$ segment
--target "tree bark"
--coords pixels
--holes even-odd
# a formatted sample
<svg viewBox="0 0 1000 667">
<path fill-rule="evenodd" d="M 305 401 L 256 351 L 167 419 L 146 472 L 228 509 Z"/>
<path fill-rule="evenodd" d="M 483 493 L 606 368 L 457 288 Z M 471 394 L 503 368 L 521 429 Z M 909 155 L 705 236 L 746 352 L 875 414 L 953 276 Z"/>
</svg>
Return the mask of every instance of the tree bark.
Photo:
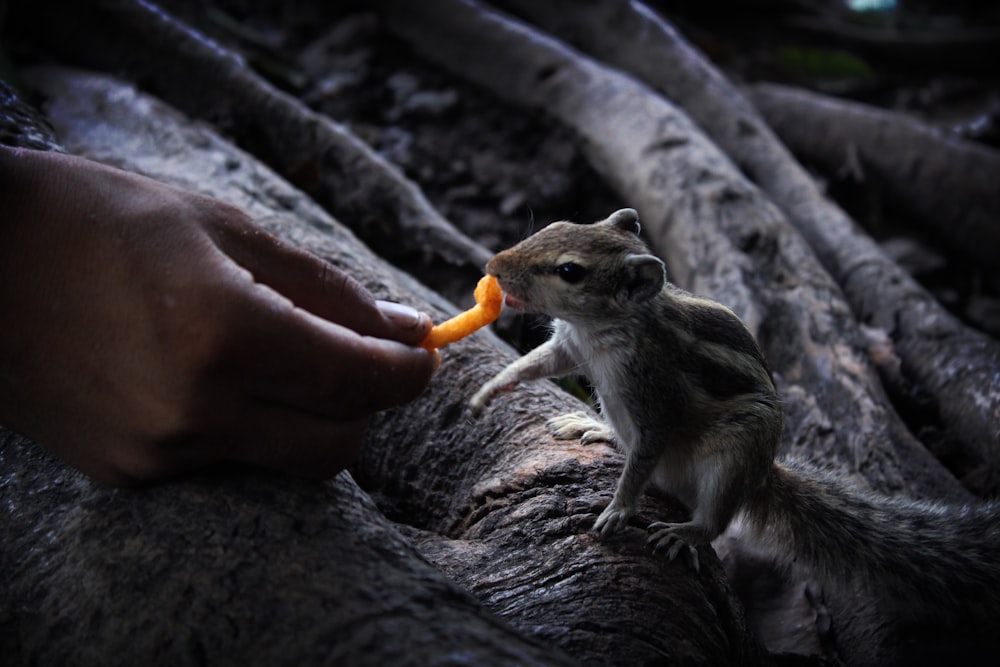
<svg viewBox="0 0 1000 667">
<path fill-rule="evenodd" d="M 48 121 L 35 109 L 26 103 L 16 91 L 4 81 L 0 79 L 0 144 L 46 151 L 63 151 L 60 146 Z"/>
<path fill-rule="evenodd" d="M 123 73 L 193 117 L 213 123 L 344 222 L 368 244 L 395 263 L 432 280 L 432 285 L 457 299 L 450 286 L 475 281 L 491 252 L 455 229 L 430 204 L 419 188 L 344 126 L 313 111 L 297 99 L 277 89 L 246 65 L 243 59 L 152 4 L 130 0 L 109 0 L 94 4 L 56 0 L 14 4 L 8 22 L 12 39 L 79 65 Z"/>
<path fill-rule="evenodd" d="M 981 495 L 993 496 L 1000 485 L 1000 344 L 961 323 L 880 250 L 841 209 L 826 199 L 810 175 L 795 161 L 746 98 L 662 18 L 639 1 L 621 3 L 608 0 L 560 1 L 537 3 L 524 0 L 504 0 L 500 2 L 612 64 L 634 74 L 684 108 L 699 125 L 784 212 L 840 286 L 858 320 L 885 333 L 901 361 L 907 387 L 896 386 L 897 394 L 921 394 L 930 403 L 929 407 L 961 442 L 968 461 L 958 470 L 967 486 Z"/>
<path fill-rule="evenodd" d="M 856 152 L 864 172 L 935 238 L 988 266 L 1000 264 L 1000 197 L 1000 154 L 983 146 L 953 139 L 907 115 L 774 84 L 757 84 L 749 88 L 750 99 L 784 143 L 801 159 L 819 166 L 829 174 L 843 169 L 849 150 Z"/>
<path fill-rule="evenodd" d="M 474 583 L 477 596 L 530 638 L 521 637 L 425 564 L 344 475 L 328 486 L 258 475 L 208 476 L 137 492 L 111 491 L 90 482 L 13 435 L 3 441 L 4 573 L 17 576 L 3 587 L 4 645 L 24 662 L 72 660 L 78 646 L 93 646 L 78 664 L 139 663 L 154 655 L 175 655 L 178 663 L 243 661 L 284 664 L 570 664 L 554 645 L 587 663 L 610 664 L 689 661 L 705 664 L 756 664 L 764 658 L 709 549 L 703 555 L 702 576 L 648 555 L 638 527 L 605 544 L 588 530 L 610 493 L 621 460 L 607 449 L 552 441 L 542 424 L 556 410 L 582 407 L 549 383 L 526 388 L 476 422 L 461 412 L 467 395 L 512 356 L 491 335 L 481 335 L 448 348 L 442 368 L 427 394 L 408 407 L 381 415 L 373 429 L 356 475 L 388 500 L 385 511 L 427 533 L 408 529 L 424 551 Z M 209 194 L 243 208 L 268 230 L 319 255 L 354 275 L 379 296 L 407 302 L 440 316 L 454 309 L 409 277 L 386 266 L 318 208 L 246 155 L 131 89 L 109 81 L 48 70 L 32 74 L 51 101 L 48 111 L 68 149 Z M 644 502 L 642 520 L 678 514 L 677 507 L 652 498 Z"/>
<path fill-rule="evenodd" d="M 102 666 L 151 664 L 272 665 L 574 665 L 576 661 L 521 636 L 419 557 L 410 543 L 391 526 L 345 472 L 325 484 L 244 472 L 223 476 L 198 476 L 140 491 L 106 489 L 48 455 L 35 444 L 1 428 L 3 522 L 0 526 L 2 582 L 0 590 L 0 654 L 5 665 Z"/>
</svg>

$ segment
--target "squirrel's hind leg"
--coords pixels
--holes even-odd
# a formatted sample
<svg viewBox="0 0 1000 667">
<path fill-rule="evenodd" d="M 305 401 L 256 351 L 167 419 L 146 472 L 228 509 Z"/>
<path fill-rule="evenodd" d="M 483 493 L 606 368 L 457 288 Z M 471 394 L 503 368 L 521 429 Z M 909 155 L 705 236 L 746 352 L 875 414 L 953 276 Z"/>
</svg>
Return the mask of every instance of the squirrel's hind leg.
<svg viewBox="0 0 1000 667">
<path fill-rule="evenodd" d="M 709 544 L 725 531 L 738 511 L 747 503 L 753 492 L 767 475 L 770 459 L 765 447 L 746 448 L 743 435 L 730 428 L 718 428 L 696 446 L 698 456 L 688 459 L 687 464 L 678 466 L 687 473 L 686 486 L 694 491 L 694 497 L 687 498 L 693 514 L 688 522 L 653 522 L 648 528 L 650 535 L 647 542 L 657 552 L 666 552 L 667 559 L 672 562 L 686 547 L 696 573 L 699 569 L 697 547 Z"/>
<path fill-rule="evenodd" d="M 686 551 L 692 567 L 696 573 L 700 571 L 700 567 L 697 549 L 699 545 L 709 543 L 712 538 L 704 527 L 692 521 L 680 523 L 654 522 L 649 525 L 648 529 L 651 534 L 647 540 L 647 544 L 651 545 L 655 553 L 666 552 L 667 561 L 673 561 L 677 556 Z"/>
</svg>

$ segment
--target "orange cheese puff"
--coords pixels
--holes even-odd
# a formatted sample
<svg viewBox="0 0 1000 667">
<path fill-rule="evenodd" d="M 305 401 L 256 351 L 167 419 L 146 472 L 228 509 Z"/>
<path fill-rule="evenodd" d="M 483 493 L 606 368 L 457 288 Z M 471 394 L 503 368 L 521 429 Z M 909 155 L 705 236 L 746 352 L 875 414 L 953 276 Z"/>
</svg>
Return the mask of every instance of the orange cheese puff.
<svg viewBox="0 0 1000 667">
<path fill-rule="evenodd" d="M 474 293 L 476 305 L 469 309 L 444 322 L 433 327 L 420 345 L 427 349 L 436 349 L 457 341 L 471 334 L 477 330 L 495 321 L 500 315 L 502 304 L 502 292 L 494 277 L 488 275 L 479 280 Z"/>
</svg>

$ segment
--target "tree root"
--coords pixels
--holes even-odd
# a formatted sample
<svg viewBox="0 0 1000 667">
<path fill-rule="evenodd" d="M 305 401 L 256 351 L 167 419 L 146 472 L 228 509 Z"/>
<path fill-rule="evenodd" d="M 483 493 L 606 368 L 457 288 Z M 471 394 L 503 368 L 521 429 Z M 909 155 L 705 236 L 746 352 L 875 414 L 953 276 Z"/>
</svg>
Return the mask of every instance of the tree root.
<svg viewBox="0 0 1000 667">
<path fill-rule="evenodd" d="M 503 4 L 613 64 L 634 74 L 681 105 L 728 155 L 780 206 L 842 288 L 858 320 L 888 333 L 902 362 L 905 380 L 929 400 L 948 429 L 961 441 L 969 467 L 959 471 L 967 487 L 989 497 L 1000 491 L 1000 344 L 962 324 L 891 260 L 843 211 L 825 198 L 810 175 L 800 167 L 743 95 L 665 21 L 639 1 L 622 3 L 600 0 L 533 2 L 526 0 L 503 0 Z M 911 387 L 895 387 L 896 394 L 914 394 Z"/>
<path fill-rule="evenodd" d="M 111 0 L 92 6 L 58 0 L 48 0 L 38 3 L 18 3 L 9 19 L 21 40 L 74 63 L 123 73 L 190 115 L 211 121 L 338 217 L 380 254 L 418 274 L 438 277 L 438 287 L 473 284 L 492 253 L 454 228 L 431 206 L 417 186 L 340 124 L 310 110 L 298 100 L 272 86 L 235 55 L 153 5 L 133 0 Z M 45 19 L 58 14 L 59 22 Z"/>
<path fill-rule="evenodd" d="M 985 147 L 952 139 L 907 115 L 774 84 L 759 84 L 749 88 L 749 97 L 779 137 L 797 155 L 833 174 L 844 166 L 847 150 L 855 150 L 863 169 L 936 238 L 990 267 L 1000 261 L 1000 192 L 996 178 L 1000 171 L 1000 154 Z"/>
</svg>

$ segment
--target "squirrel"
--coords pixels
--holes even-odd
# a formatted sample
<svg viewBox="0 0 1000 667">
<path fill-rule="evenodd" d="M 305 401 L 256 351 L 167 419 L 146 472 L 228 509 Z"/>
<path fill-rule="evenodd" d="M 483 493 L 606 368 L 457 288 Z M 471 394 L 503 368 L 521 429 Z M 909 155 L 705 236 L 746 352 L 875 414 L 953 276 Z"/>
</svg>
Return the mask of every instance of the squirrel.
<svg viewBox="0 0 1000 667">
<path fill-rule="evenodd" d="M 547 314 L 553 318 L 551 338 L 486 382 L 469 401 L 476 415 L 500 392 L 511 390 L 518 382 L 574 374 L 586 375 L 594 388 L 603 422 L 581 411 L 548 421 L 556 437 L 614 442 L 626 457 L 612 499 L 593 525 L 603 539 L 625 525 L 634 513 L 641 493 L 650 482 L 687 505 L 691 520 L 675 523 L 653 522 L 647 542 L 670 561 L 687 552 L 695 572 L 699 569 L 696 547 L 709 544 L 735 522 L 756 547 L 786 567 L 804 563 L 827 583 L 858 581 L 881 590 L 905 614 L 979 618 L 994 626 L 1000 609 L 1000 507 L 991 503 L 963 507 L 884 496 L 852 486 L 832 473 L 798 460 L 776 460 L 783 423 L 783 409 L 769 367 L 750 330 L 732 311 L 717 302 L 691 295 L 667 281 L 664 263 L 640 240 L 638 213 L 627 207 L 592 225 L 558 221 L 493 257 L 485 267 L 505 292 L 506 304 L 517 310 Z"/>
</svg>

